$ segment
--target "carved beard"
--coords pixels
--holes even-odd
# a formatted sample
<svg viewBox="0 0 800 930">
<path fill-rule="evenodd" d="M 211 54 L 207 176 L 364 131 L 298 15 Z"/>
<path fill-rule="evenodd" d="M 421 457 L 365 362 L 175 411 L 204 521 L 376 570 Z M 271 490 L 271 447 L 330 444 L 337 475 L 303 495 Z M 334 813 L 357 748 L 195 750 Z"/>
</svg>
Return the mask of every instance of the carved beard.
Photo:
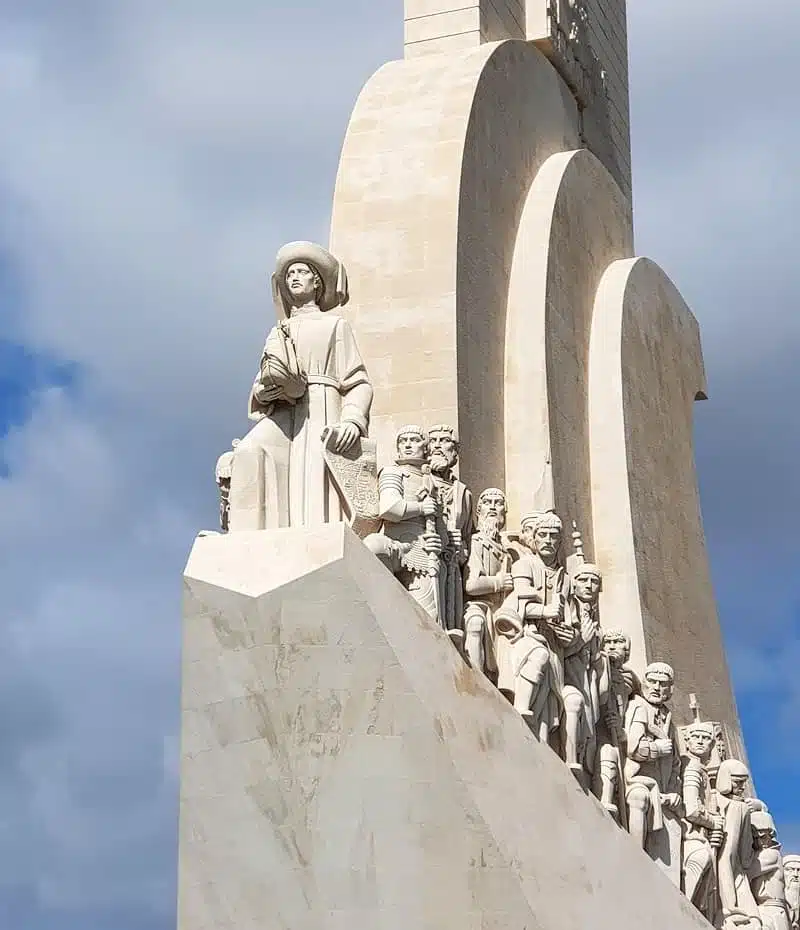
<svg viewBox="0 0 800 930">
<path fill-rule="evenodd" d="M 430 466 L 432 473 L 441 476 L 448 476 L 456 462 L 455 456 L 449 456 L 444 453 L 436 451 L 432 454 L 430 460 Z"/>
<path fill-rule="evenodd" d="M 483 515 L 479 521 L 479 530 L 481 534 L 489 538 L 494 539 L 499 538 L 500 532 L 505 523 L 498 516 L 488 515 Z"/>
</svg>

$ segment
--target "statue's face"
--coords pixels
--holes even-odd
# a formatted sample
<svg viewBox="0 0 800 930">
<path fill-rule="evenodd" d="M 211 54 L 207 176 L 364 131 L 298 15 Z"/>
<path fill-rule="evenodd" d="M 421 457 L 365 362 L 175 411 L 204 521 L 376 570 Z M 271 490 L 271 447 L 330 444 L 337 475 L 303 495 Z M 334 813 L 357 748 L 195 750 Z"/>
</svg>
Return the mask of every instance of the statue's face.
<svg viewBox="0 0 800 930">
<path fill-rule="evenodd" d="M 686 743 L 687 749 L 691 755 L 701 759 L 705 759 L 710 755 L 714 740 L 713 733 L 708 730 L 696 727 L 687 731 L 686 738 Z"/>
<path fill-rule="evenodd" d="M 303 262 L 296 262 L 289 266 L 286 272 L 285 279 L 286 287 L 295 305 L 301 305 L 307 303 L 315 298 L 316 290 L 319 285 L 319 279 L 315 271 L 307 264 Z"/>
<path fill-rule="evenodd" d="M 736 799 L 744 799 L 746 795 L 748 780 L 748 776 L 743 774 L 733 774 L 731 777 L 732 788 L 730 796 Z"/>
<path fill-rule="evenodd" d="M 627 662 L 630 657 L 630 642 L 627 637 L 619 634 L 607 633 L 605 635 L 603 649 L 611 662 L 616 665 L 620 666 Z"/>
<path fill-rule="evenodd" d="M 800 885 L 800 860 L 790 860 L 784 862 L 785 875 L 787 884 Z"/>
<path fill-rule="evenodd" d="M 673 687 L 673 681 L 668 675 L 657 672 L 651 672 L 645 674 L 642 684 L 642 690 L 644 698 L 651 704 L 659 706 L 668 703 L 672 697 Z"/>
<path fill-rule="evenodd" d="M 537 553 L 546 561 L 554 559 L 558 552 L 561 544 L 562 534 L 561 530 L 555 526 L 540 525 L 533 531 L 533 549 Z"/>
<path fill-rule="evenodd" d="M 576 576 L 573 583 L 573 587 L 576 597 L 583 602 L 594 603 L 598 600 L 601 587 L 601 582 L 598 576 L 592 573 L 587 572 Z"/>
<path fill-rule="evenodd" d="M 425 438 L 421 433 L 413 432 L 406 432 L 401 434 L 397 438 L 397 447 L 399 459 L 404 462 L 415 463 L 421 463 L 425 461 L 427 456 L 427 443 Z"/>
<path fill-rule="evenodd" d="M 434 432 L 429 433 L 429 445 L 431 466 L 434 471 L 451 469 L 458 463 L 458 449 L 457 444 L 449 432 Z"/>
<path fill-rule="evenodd" d="M 763 827 L 755 829 L 755 836 L 757 845 L 762 849 L 777 848 L 780 846 L 774 824 L 768 825 L 764 825 Z"/>
<path fill-rule="evenodd" d="M 482 494 L 479 500 L 477 511 L 477 518 L 479 527 L 483 528 L 489 523 L 493 524 L 498 530 L 502 530 L 506 524 L 507 509 L 506 498 L 501 492 L 490 491 Z"/>
</svg>

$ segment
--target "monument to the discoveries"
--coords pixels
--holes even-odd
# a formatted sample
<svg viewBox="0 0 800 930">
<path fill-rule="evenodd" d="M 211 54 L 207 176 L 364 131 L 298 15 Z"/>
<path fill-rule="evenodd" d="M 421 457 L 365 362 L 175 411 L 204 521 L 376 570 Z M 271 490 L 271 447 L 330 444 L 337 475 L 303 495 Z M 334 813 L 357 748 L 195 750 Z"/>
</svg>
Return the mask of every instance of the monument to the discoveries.
<svg viewBox="0 0 800 930">
<path fill-rule="evenodd" d="M 796 856 L 783 861 L 768 808 L 753 796 L 709 578 L 692 451 L 692 405 L 706 390 L 697 323 L 675 287 L 653 261 L 633 256 L 625 0 L 406 0 L 406 59 L 382 67 L 361 93 L 346 135 L 334 199 L 330 249 L 298 241 L 279 250 L 272 280 L 277 322 L 268 333 L 248 399 L 252 427 L 217 463 L 222 532 L 198 536 L 185 573 L 179 930 L 538 928 L 557 930 L 696 927 L 798 929 Z"/>
</svg>

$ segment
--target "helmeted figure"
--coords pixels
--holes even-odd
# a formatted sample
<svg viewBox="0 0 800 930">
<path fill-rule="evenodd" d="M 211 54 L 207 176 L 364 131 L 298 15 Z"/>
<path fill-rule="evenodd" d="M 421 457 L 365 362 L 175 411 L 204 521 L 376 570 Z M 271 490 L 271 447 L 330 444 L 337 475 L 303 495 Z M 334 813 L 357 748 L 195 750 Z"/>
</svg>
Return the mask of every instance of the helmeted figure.
<svg viewBox="0 0 800 930">
<path fill-rule="evenodd" d="M 750 886 L 748 874 L 755 858 L 754 837 L 752 826 L 752 812 L 762 806 L 758 801 L 746 797 L 750 774 L 746 766 L 738 760 L 728 759 L 721 763 L 717 777 L 717 789 L 720 811 L 725 819 L 724 840 L 719 852 L 718 877 L 718 886 L 721 909 L 721 926 L 726 930 L 733 927 L 756 928 L 761 927 L 759 911 Z"/>
<path fill-rule="evenodd" d="M 713 724 L 697 720 L 685 728 L 684 734 L 687 756 L 683 771 L 682 791 L 685 813 L 685 826 L 683 852 L 683 883 L 684 893 L 709 921 L 714 921 L 716 914 L 716 855 L 723 841 L 725 819 L 716 808 L 716 798 L 712 790 L 707 768 L 714 745 L 715 731 Z"/>
<path fill-rule="evenodd" d="M 791 930 L 789 907 L 787 903 L 784 866 L 774 821 L 768 810 L 764 809 L 751 812 L 751 824 L 755 840 L 755 856 L 748 870 L 751 889 L 756 902 L 763 930 Z"/>
<path fill-rule="evenodd" d="M 441 569 L 439 576 L 440 621 L 446 630 L 463 632 L 464 597 L 462 570 L 468 558 L 470 538 L 473 527 L 473 503 L 471 491 L 455 476 L 459 458 L 459 444 L 455 429 L 447 425 L 435 425 L 428 430 L 430 472 L 436 493 L 436 498 L 439 508 L 437 516 L 441 521 L 444 532 Z"/>
<path fill-rule="evenodd" d="M 243 506 L 239 503 L 257 486 L 261 517 L 247 527 L 314 526 L 343 519 L 342 507 L 324 463 L 321 434 L 327 427 L 336 431 L 335 450 L 343 453 L 355 447 L 361 436 L 367 435 L 373 391 L 349 322 L 330 311 L 348 302 L 347 276 L 341 263 L 323 247 L 303 241 L 286 244 L 278 253 L 272 283 L 278 321 L 267 337 L 258 374 L 250 392 L 249 417 L 257 422 L 240 443 L 234 456 L 231 479 L 231 529 L 237 529 Z"/>
<path fill-rule="evenodd" d="M 498 687 L 513 698 L 514 706 L 526 719 L 535 735 L 542 741 L 548 741 L 560 722 L 563 706 L 562 691 L 564 683 L 564 650 L 576 641 L 578 633 L 567 605 L 570 594 L 570 579 L 559 559 L 563 530 L 562 522 L 553 511 L 529 514 L 522 519 L 521 536 L 527 551 L 512 566 L 513 589 L 498 612 L 495 621 L 495 631 L 507 639 L 507 647 L 498 642 Z"/>
<path fill-rule="evenodd" d="M 514 588 L 511 573 L 511 556 L 502 535 L 506 525 L 507 504 L 505 494 L 498 488 L 490 488 L 483 491 L 478 498 L 476 512 L 477 530 L 471 538 L 469 556 L 463 572 L 466 600 L 464 615 L 465 651 L 472 667 L 483 671 L 496 681 L 498 669 L 495 647 L 496 637 L 493 618 L 507 596 Z"/>
<path fill-rule="evenodd" d="M 397 456 L 395 465 L 383 468 L 379 474 L 379 513 L 383 522 L 381 532 L 367 536 L 363 542 L 393 573 L 433 619 L 441 620 L 441 552 L 447 542 L 435 485 L 428 466 L 428 435 L 420 426 L 408 425 L 401 429 L 396 438 Z"/>
<path fill-rule="evenodd" d="M 791 854 L 784 856 L 783 861 L 786 885 L 786 894 L 791 930 L 800 930 L 800 855 Z"/>
<path fill-rule="evenodd" d="M 625 772 L 629 830 L 634 839 L 667 874 L 678 888 L 681 882 L 681 847 L 682 829 L 680 819 L 682 804 L 680 774 L 681 764 L 677 743 L 677 733 L 669 706 L 674 686 L 674 671 L 667 663 L 655 662 L 647 667 L 642 682 L 642 693 L 631 698 L 626 715 L 627 753 Z"/>
</svg>

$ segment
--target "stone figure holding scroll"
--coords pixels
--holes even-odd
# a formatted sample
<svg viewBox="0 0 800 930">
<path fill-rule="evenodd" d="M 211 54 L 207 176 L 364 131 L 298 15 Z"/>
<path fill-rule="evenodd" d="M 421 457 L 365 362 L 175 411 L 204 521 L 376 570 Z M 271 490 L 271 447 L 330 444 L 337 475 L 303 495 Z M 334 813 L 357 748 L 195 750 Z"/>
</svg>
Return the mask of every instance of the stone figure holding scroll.
<svg viewBox="0 0 800 930">
<path fill-rule="evenodd" d="M 397 455 L 395 465 L 382 468 L 378 476 L 379 492 L 379 514 L 383 524 L 380 532 L 368 535 L 364 540 L 365 545 L 380 559 L 433 618 L 441 622 L 442 610 L 441 597 L 442 552 L 447 542 L 435 485 L 428 466 L 428 439 L 426 431 L 414 424 L 402 428 L 396 437 Z"/>
<path fill-rule="evenodd" d="M 505 494 L 498 488 L 490 488 L 483 491 L 478 498 L 476 512 L 477 530 L 471 540 L 468 560 L 464 569 L 464 585 L 467 602 L 464 613 L 465 651 L 472 667 L 486 672 L 496 682 L 498 669 L 496 650 L 497 637 L 494 626 L 494 616 L 513 587 L 511 572 L 511 556 L 502 535 L 506 525 L 507 504 Z"/>
<path fill-rule="evenodd" d="M 268 527 L 311 526 L 342 520 L 342 508 L 324 464 L 321 435 L 328 427 L 336 432 L 335 451 L 349 451 L 367 434 L 373 391 L 349 322 L 330 311 L 348 301 L 347 277 L 342 264 L 323 247 L 303 241 L 287 244 L 278 252 L 272 283 L 278 321 L 267 337 L 258 373 L 250 393 L 249 416 L 257 423 L 241 441 L 234 457 L 231 480 L 231 529 Z"/>
<path fill-rule="evenodd" d="M 648 665 L 643 677 L 640 695 L 634 696 L 629 704 L 626 716 L 627 754 L 625 773 L 629 831 L 634 839 L 667 874 L 678 888 L 681 883 L 682 830 L 680 818 L 682 811 L 681 780 L 681 763 L 677 741 L 677 732 L 669 705 L 674 690 L 674 671 L 667 663 L 655 662 Z"/>
</svg>

